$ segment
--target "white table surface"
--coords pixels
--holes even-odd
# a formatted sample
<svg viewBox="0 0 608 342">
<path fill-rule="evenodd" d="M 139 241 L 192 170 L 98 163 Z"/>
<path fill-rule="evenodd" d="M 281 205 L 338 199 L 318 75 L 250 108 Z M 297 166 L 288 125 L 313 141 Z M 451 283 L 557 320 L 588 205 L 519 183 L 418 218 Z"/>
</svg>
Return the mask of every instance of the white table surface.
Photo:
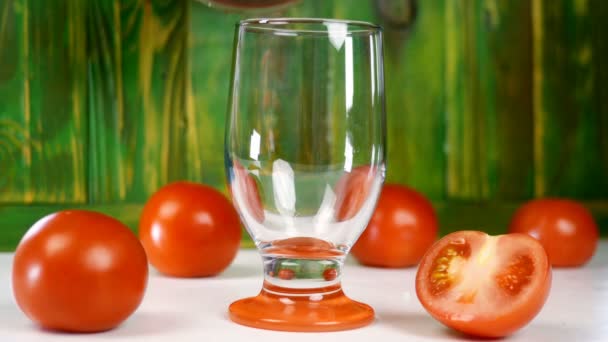
<svg viewBox="0 0 608 342">
<path fill-rule="evenodd" d="M 24 316 L 14 302 L 10 285 L 12 254 L 0 254 L 0 341 L 149 341 L 194 341 L 198 342 L 219 341 L 248 341 L 280 342 L 313 341 L 448 341 L 467 340 L 467 338 L 451 331 L 435 321 L 424 311 L 415 294 L 415 268 L 395 270 L 369 268 L 360 266 L 350 259 L 347 263 L 343 279 L 344 290 L 350 297 L 372 305 L 376 312 L 376 321 L 369 326 L 355 330 L 327 333 L 291 333 L 262 330 L 237 325 L 228 319 L 227 308 L 231 301 L 258 293 L 262 282 L 260 258 L 255 250 L 242 250 L 232 265 L 220 277 L 201 279 L 175 279 L 162 276 L 152 270 L 145 298 L 137 311 L 119 327 L 108 332 L 93 334 L 75 334 L 53 333 L 39 329 Z M 581 269 L 554 269 L 554 281 L 548 301 L 539 315 L 526 327 L 503 341 L 608 341 L 608 241 L 602 241 L 594 259 Z"/>
</svg>

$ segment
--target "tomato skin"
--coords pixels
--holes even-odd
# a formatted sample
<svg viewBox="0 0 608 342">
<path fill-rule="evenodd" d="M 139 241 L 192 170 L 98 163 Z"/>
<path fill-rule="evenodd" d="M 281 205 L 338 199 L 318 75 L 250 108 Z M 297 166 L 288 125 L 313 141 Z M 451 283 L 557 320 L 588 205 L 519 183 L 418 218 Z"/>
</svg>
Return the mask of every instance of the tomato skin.
<svg viewBox="0 0 608 342">
<path fill-rule="evenodd" d="M 540 311 L 549 295 L 552 279 L 551 267 L 546 254 L 539 242 L 525 234 L 507 234 L 493 237 L 479 231 L 460 231 L 448 235 L 439 240 L 430 248 L 421 261 L 416 277 L 416 293 L 423 307 L 436 319 L 448 327 L 470 335 L 494 338 L 508 336 L 529 323 Z M 485 296 L 482 302 L 469 305 L 479 305 L 467 313 L 466 304 L 459 303 L 460 298 L 453 293 L 433 295 L 429 283 L 433 264 L 440 256 L 442 250 L 451 242 L 464 243 L 471 248 L 471 255 L 482 250 L 490 239 L 497 241 L 495 249 L 485 255 L 490 265 L 501 262 L 508 266 L 519 254 L 530 258 L 533 270 L 531 274 L 517 279 L 518 282 L 522 280 L 529 281 L 527 289 L 511 295 L 503 288 L 499 288 L 496 274 L 511 274 L 508 267 L 493 269 L 485 264 L 476 265 L 480 259 L 472 260 L 474 268 L 477 267 L 474 280 L 476 293 L 489 288 L 493 291 L 490 296 Z M 490 278 L 481 278 L 480 274 L 491 274 Z M 462 272 L 455 276 L 462 277 Z M 479 310 L 480 305 L 485 310 Z"/>
<path fill-rule="evenodd" d="M 596 250 L 599 237 L 599 229 L 588 209 L 579 203 L 571 200 L 563 199 L 537 199 L 529 202 L 520 207 L 513 216 L 509 228 L 509 232 L 516 233 L 525 233 L 539 240 L 545 249 L 553 266 L 562 267 L 574 267 L 583 265 L 591 259 Z"/>
<path fill-rule="evenodd" d="M 142 212 L 139 228 L 139 235 L 150 262 L 159 271 L 167 275 L 179 277 L 200 277 L 216 275 L 228 267 L 236 255 L 241 241 L 241 227 L 237 212 L 225 196 L 211 187 L 196 183 L 182 181 L 166 185 L 150 197 Z"/>
<path fill-rule="evenodd" d="M 354 245 L 351 253 L 362 264 L 372 266 L 395 268 L 416 265 L 430 246 L 436 241 L 438 233 L 438 219 L 431 203 L 423 195 L 412 189 L 398 184 L 386 184 L 383 188 L 375 211 L 366 229 Z"/>
<path fill-rule="evenodd" d="M 32 320 L 47 329 L 77 332 L 94 332 L 108 330 L 118 325 L 134 312 L 141 302 L 147 285 L 148 267 L 145 252 L 136 236 L 123 223 L 103 214 L 81 210 L 67 210 L 48 215 L 33 225 L 23 237 L 16 250 L 13 262 L 12 279 L 13 294 L 19 307 Z"/>
</svg>

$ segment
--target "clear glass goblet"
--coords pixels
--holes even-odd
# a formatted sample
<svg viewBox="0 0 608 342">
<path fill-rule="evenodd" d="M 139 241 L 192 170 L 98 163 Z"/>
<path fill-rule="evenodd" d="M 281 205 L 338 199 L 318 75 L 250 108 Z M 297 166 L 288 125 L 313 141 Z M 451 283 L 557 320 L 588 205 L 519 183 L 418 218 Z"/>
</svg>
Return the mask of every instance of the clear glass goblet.
<svg viewBox="0 0 608 342">
<path fill-rule="evenodd" d="M 237 323 L 266 329 L 296 331 L 325 331 L 351 329 L 369 324 L 374 318 L 373 308 L 345 297 L 341 287 L 342 264 L 351 247 L 367 225 L 378 199 L 385 173 L 385 113 L 382 46 L 382 32 L 378 26 L 363 22 L 322 19 L 246 19 L 239 23 L 236 31 L 231 89 L 226 134 L 226 167 L 234 204 L 263 258 L 264 284 L 258 296 L 239 300 L 229 307 L 230 318 Z"/>
</svg>

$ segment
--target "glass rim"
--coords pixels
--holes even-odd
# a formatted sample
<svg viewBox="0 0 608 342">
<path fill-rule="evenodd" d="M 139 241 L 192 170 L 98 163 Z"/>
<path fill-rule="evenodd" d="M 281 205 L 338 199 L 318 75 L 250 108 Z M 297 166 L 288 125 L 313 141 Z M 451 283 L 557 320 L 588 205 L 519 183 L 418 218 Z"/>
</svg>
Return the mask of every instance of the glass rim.
<svg viewBox="0 0 608 342">
<path fill-rule="evenodd" d="M 313 18 L 293 18 L 253 18 L 241 20 L 235 25 L 240 29 L 249 32 L 269 34 L 293 36 L 310 35 L 329 36 L 334 33 L 330 25 L 345 25 L 347 30 L 340 30 L 338 34 L 347 36 L 360 35 L 374 35 L 382 32 L 382 27 L 371 22 L 343 19 Z M 327 28 L 323 30 L 312 28 L 294 28 L 284 27 L 291 24 L 296 24 L 325 25 Z"/>
</svg>

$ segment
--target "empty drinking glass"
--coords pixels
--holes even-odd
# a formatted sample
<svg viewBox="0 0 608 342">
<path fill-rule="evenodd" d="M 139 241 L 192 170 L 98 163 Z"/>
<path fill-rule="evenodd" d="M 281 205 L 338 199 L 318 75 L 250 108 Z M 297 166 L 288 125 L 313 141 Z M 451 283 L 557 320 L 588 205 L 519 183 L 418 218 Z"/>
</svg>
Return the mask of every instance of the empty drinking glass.
<svg viewBox="0 0 608 342">
<path fill-rule="evenodd" d="M 383 183 L 385 171 L 385 112 L 381 29 L 375 25 L 363 22 L 322 19 L 254 19 L 242 21 L 238 24 L 235 40 L 232 78 L 226 134 L 226 163 L 229 182 L 234 204 L 262 256 L 265 282 L 259 295 L 237 301 L 229 307 L 231 319 L 237 323 L 266 329 L 298 331 L 325 331 L 349 329 L 369 324 L 374 318 L 373 308 L 345 297 L 340 284 L 343 262 L 348 252 L 367 224 L 372 214 Z"/>
</svg>

